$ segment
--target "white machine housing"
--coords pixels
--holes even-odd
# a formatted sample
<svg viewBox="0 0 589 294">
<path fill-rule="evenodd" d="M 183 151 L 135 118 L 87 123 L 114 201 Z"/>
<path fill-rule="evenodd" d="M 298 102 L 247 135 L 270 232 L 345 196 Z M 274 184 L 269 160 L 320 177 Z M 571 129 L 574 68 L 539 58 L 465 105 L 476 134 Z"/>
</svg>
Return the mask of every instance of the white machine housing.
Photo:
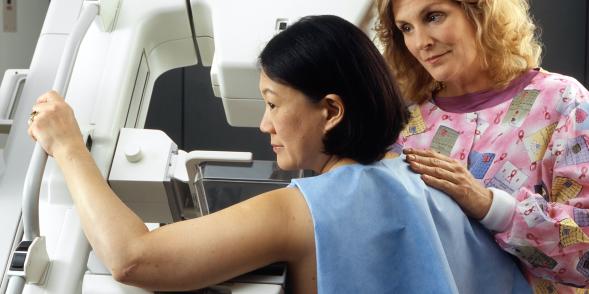
<svg viewBox="0 0 589 294">
<path fill-rule="evenodd" d="M 214 94 L 222 99 L 223 105 L 228 123 L 233 126 L 250 127 L 258 127 L 262 117 L 264 108 L 263 100 L 258 87 L 259 79 L 258 55 L 270 38 L 280 31 L 280 25 L 284 23 L 289 24 L 306 15 L 331 14 L 339 16 L 357 25 L 365 26 L 370 22 L 372 14 L 372 1 L 358 0 L 341 1 L 337 0 L 300 0 L 294 1 L 258 0 L 253 3 L 249 1 L 215 0 L 209 3 L 210 9 L 204 9 L 199 1 L 193 7 L 196 19 L 209 19 L 199 13 L 212 11 L 212 26 L 214 41 L 214 55 L 211 68 L 211 78 Z M 197 36 L 200 32 L 211 27 L 196 21 Z"/>
</svg>

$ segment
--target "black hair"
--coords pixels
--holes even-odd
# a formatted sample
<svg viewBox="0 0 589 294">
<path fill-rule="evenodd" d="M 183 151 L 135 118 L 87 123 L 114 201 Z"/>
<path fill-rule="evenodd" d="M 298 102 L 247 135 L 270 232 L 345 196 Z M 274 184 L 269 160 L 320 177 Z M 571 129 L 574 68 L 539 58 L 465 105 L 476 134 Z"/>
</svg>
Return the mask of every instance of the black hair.
<svg viewBox="0 0 589 294">
<path fill-rule="evenodd" d="M 345 108 L 343 120 L 323 137 L 324 148 L 323 153 L 350 158 L 362 164 L 368 164 L 381 159 L 398 137 L 409 117 L 405 103 L 401 97 L 387 65 L 381 54 L 365 33 L 351 23 L 337 16 L 326 15 L 304 17 L 273 37 L 262 51 L 259 57 L 260 67 L 271 80 L 299 90 L 309 99 L 317 103 L 329 94 L 337 94 L 342 100 Z"/>
</svg>

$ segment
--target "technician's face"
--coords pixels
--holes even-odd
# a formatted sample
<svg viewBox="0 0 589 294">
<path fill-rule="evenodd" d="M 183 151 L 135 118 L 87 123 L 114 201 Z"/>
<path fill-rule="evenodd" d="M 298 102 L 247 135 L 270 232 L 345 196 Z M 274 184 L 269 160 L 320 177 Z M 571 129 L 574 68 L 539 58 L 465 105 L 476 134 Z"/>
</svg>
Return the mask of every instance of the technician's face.
<svg viewBox="0 0 589 294">
<path fill-rule="evenodd" d="M 473 76 L 478 74 L 483 70 L 480 61 L 475 41 L 475 27 L 468 19 L 463 8 L 456 1 L 446 0 L 393 0 L 393 12 L 397 28 L 402 32 L 406 46 L 412 54 L 430 74 L 436 81 L 453 82 L 459 82 L 467 80 Z"/>
<path fill-rule="evenodd" d="M 301 92 L 291 87 L 273 81 L 262 71 L 260 78 L 260 90 L 264 98 L 266 106 L 263 118 L 260 124 L 260 131 L 270 134 L 270 139 L 273 150 L 276 154 L 278 166 L 283 170 L 304 169 L 319 170 L 326 156 L 323 152 L 323 146 L 322 139 L 324 134 L 323 130 L 325 123 L 324 113 L 320 105 L 312 102 Z"/>
</svg>

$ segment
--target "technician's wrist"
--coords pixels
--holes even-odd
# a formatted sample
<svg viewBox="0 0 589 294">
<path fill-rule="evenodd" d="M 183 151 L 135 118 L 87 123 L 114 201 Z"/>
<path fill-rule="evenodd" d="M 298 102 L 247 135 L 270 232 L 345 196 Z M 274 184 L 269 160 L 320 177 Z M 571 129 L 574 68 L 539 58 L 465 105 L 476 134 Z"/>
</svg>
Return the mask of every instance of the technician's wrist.
<svg viewBox="0 0 589 294">
<path fill-rule="evenodd" d="M 486 188 L 484 188 L 482 192 L 477 196 L 476 200 L 476 206 L 473 210 L 473 214 L 471 216 L 480 221 L 482 219 L 487 215 L 491 207 L 493 199 L 493 195 L 492 191 Z"/>
</svg>

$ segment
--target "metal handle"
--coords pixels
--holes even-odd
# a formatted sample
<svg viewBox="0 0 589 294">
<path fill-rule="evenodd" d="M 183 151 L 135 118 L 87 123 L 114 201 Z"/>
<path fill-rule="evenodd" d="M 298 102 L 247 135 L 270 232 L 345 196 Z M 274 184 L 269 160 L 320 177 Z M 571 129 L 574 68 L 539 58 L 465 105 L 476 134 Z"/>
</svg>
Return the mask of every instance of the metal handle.
<svg viewBox="0 0 589 294">
<path fill-rule="evenodd" d="M 31 241 L 40 235 L 39 224 L 39 196 L 42 179 L 47 159 L 47 154 L 38 143 L 35 145 L 31 160 L 25 177 L 23 195 L 23 215 L 24 235 L 23 240 L 27 241 Z M 57 72 L 56 78 L 53 85 L 53 89 L 65 97 L 67 89 L 79 47 L 89 27 L 98 14 L 99 7 L 95 2 L 84 6 L 82 12 L 66 42 L 64 50 Z"/>
<path fill-rule="evenodd" d="M 28 69 L 10 69 L 5 72 L 4 76 L 0 85 L 0 119 L 11 119 L 10 115 L 14 106 L 19 87 L 21 83 L 25 80 L 28 74 Z"/>
<path fill-rule="evenodd" d="M 0 86 L 0 134 L 9 134 L 13 122 L 12 120 L 13 112 L 15 110 L 21 86 L 24 82 L 28 74 L 28 69 L 8 69 L 5 73 Z"/>
</svg>

